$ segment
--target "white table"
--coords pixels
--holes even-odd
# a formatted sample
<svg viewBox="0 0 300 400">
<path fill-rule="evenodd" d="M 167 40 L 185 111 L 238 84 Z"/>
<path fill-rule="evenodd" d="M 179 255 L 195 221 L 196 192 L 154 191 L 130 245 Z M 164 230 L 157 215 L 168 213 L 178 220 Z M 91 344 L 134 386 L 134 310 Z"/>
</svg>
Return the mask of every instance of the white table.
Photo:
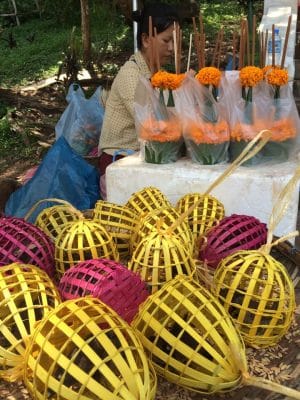
<svg viewBox="0 0 300 400">
<path fill-rule="evenodd" d="M 194 163 L 189 159 L 184 158 L 172 164 L 158 165 L 143 162 L 139 153 L 122 159 L 110 165 L 106 171 L 107 193 L 107 200 L 117 204 L 125 204 L 132 194 L 148 186 L 154 186 L 160 189 L 174 205 L 179 198 L 188 193 L 198 192 L 203 193 L 220 175 L 228 166 L 228 164 L 205 166 Z M 230 215 L 234 213 L 250 215 L 257 217 L 261 221 L 268 224 L 272 209 L 278 195 L 292 176 L 297 166 L 295 161 L 271 165 L 261 165 L 249 167 L 240 167 L 230 176 L 210 193 L 217 198 L 224 204 L 226 215 Z M 275 230 L 275 235 L 282 236 L 296 230 L 299 195 L 299 183 L 285 214 Z"/>
</svg>

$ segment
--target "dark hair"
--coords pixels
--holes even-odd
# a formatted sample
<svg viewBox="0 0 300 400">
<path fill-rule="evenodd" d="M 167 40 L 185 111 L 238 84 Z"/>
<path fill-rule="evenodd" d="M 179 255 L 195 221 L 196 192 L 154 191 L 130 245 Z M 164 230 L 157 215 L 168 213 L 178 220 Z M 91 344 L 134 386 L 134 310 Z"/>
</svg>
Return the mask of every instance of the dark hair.
<svg viewBox="0 0 300 400">
<path fill-rule="evenodd" d="M 142 34 L 144 33 L 149 34 L 149 17 L 152 16 L 152 24 L 156 29 L 157 33 L 161 33 L 167 29 L 176 22 L 180 23 L 179 17 L 174 7 L 168 4 L 162 3 L 153 3 L 149 4 L 146 4 L 142 10 L 134 11 L 132 16 L 134 21 L 138 23 L 137 38 L 137 42 L 139 50 L 142 45 Z"/>
</svg>

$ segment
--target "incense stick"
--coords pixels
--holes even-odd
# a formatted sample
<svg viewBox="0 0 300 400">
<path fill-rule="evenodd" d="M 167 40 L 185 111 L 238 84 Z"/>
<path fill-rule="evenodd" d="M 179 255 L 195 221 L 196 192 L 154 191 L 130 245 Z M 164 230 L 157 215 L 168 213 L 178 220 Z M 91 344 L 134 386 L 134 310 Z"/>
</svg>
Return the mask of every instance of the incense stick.
<svg viewBox="0 0 300 400">
<path fill-rule="evenodd" d="M 220 62 L 222 51 L 222 45 L 224 33 L 223 26 L 220 31 L 219 43 L 218 47 L 217 60 L 217 68 L 221 67 L 220 66 Z"/>
<path fill-rule="evenodd" d="M 189 47 L 188 54 L 187 67 L 186 72 L 188 72 L 190 68 L 191 50 L 192 48 L 192 41 L 193 37 L 192 39 L 193 34 L 191 33 L 190 32 Z"/>
<path fill-rule="evenodd" d="M 245 22 L 245 32 L 246 32 L 245 36 L 247 52 L 247 65 L 249 65 L 251 64 L 250 53 L 250 45 L 249 28 L 249 22 L 247 19 Z"/>
<path fill-rule="evenodd" d="M 157 29 L 158 28 L 154 27 L 154 52 L 156 63 L 156 67 L 158 71 L 161 69 L 159 56 L 158 45 L 157 40 L 158 42 L 157 33 Z"/>
<path fill-rule="evenodd" d="M 263 61 L 263 68 L 266 64 L 266 56 L 267 52 L 268 40 L 268 29 L 266 30 L 265 39 L 264 46 Z"/>
<path fill-rule="evenodd" d="M 233 32 L 232 45 L 232 70 L 235 70 L 236 58 L 236 31 Z"/>
<path fill-rule="evenodd" d="M 259 33 L 259 62 L 260 68 L 263 68 L 263 60 L 264 48 L 263 50 L 264 42 L 264 32 L 262 31 L 260 32 Z"/>
<path fill-rule="evenodd" d="M 253 16 L 252 34 L 252 54 L 251 65 L 255 66 L 254 65 L 255 55 L 255 48 L 256 42 L 255 44 L 256 36 L 256 15 Z"/>
<path fill-rule="evenodd" d="M 149 53 L 150 69 L 152 75 L 154 72 L 154 60 L 153 43 L 153 31 L 152 16 L 149 16 L 149 46 L 150 50 Z"/>
<path fill-rule="evenodd" d="M 276 25 L 272 24 L 272 67 L 276 66 L 275 65 L 275 26 Z"/>
<path fill-rule="evenodd" d="M 281 63 L 281 68 L 284 68 L 285 59 L 286 55 L 288 42 L 290 31 L 292 16 L 291 14 L 288 19 L 288 23 L 286 32 L 284 44 L 282 56 Z"/>
<path fill-rule="evenodd" d="M 174 21 L 173 35 L 174 51 L 174 58 L 175 72 L 177 75 L 177 44 L 176 29 L 176 25 L 174 24 L 176 24 Z"/>
<path fill-rule="evenodd" d="M 198 61 L 198 67 L 200 70 L 201 66 L 200 52 L 199 43 L 199 35 L 196 24 L 195 17 L 192 17 L 193 24 L 194 38 L 195 47 Z"/>
</svg>

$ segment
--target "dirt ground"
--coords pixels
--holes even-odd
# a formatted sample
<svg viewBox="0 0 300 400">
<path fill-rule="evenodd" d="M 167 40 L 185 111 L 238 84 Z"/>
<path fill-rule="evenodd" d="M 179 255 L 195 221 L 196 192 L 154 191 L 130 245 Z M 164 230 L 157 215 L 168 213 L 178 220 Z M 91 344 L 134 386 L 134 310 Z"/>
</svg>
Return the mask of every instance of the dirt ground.
<svg viewBox="0 0 300 400">
<path fill-rule="evenodd" d="M 36 151 L 36 156 L 29 159 L 20 159 L 11 156 L 0 160 L 0 178 L 10 178 L 20 180 L 26 171 L 33 166 L 37 165 L 43 157 L 44 153 L 55 140 L 54 127 L 66 105 L 64 86 L 60 83 L 54 83 L 38 89 L 34 88 L 21 91 L 19 96 L 23 99 L 13 116 L 14 120 L 14 125 L 21 133 L 23 128 L 28 126 L 37 138 Z M 259 350 L 247 349 L 247 356 L 251 374 L 273 380 L 300 391 L 300 289 L 298 284 L 297 293 L 297 309 L 294 322 L 288 333 L 277 346 L 266 350 Z M 288 397 L 252 387 L 243 387 L 227 394 L 207 396 L 192 392 L 169 383 L 165 379 L 159 378 L 156 400 L 204 400 L 208 399 L 219 400 L 284 400 Z M 32 399 L 22 383 L 8 383 L 0 380 L 0 400 L 15 400 Z M 24 107 L 26 103 L 26 97 L 29 102 L 33 99 L 36 106 Z"/>
</svg>

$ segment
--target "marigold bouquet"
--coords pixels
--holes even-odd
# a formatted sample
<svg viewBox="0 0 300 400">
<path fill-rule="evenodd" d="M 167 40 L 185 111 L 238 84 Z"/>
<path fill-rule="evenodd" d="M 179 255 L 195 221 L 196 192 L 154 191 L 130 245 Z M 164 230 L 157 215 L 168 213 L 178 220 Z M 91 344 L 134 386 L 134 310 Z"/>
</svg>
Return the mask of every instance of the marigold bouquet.
<svg viewBox="0 0 300 400">
<path fill-rule="evenodd" d="M 142 92 L 147 93 L 140 96 L 137 91 L 135 106 L 136 127 L 143 146 L 145 162 L 161 164 L 176 162 L 180 157 L 183 150 L 183 141 L 181 124 L 175 110 L 174 103 L 173 91 L 179 87 L 184 78 L 184 74 L 172 74 L 165 71 L 159 71 L 152 76 L 150 83 L 142 78 L 141 81 L 143 88 Z"/>
<path fill-rule="evenodd" d="M 279 162 L 282 161 L 286 161 L 289 157 L 295 144 L 295 140 L 297 132 L 297 124 L 299 127 L 299 118 L 292 91 L 288 85 L 288 73 L 286 69 L 279 66 L 273 66 L 269 65 L 263 68 L 265 80 L 269 87 L 270 103 L 269 128 L 272 133 L 271 139 L 264 148 L 263 153 L 265 159 L 274 159 Z"/>
<path fill-rule="evenodd" d="M 184 138 L 188 153 L 194 162 L 202 164 L 209 165 L 224 162 L 228 160 L 229 128 L 224 116 L 222 105 L 217 102 L 218 94 L 221 78 L 221 74 L 220 70 L 214 67 L 203 67 L 195 77 L 187 79 L 178 92 L 179 95 L 180 111 L 183 123 Z"/>
</svg>

